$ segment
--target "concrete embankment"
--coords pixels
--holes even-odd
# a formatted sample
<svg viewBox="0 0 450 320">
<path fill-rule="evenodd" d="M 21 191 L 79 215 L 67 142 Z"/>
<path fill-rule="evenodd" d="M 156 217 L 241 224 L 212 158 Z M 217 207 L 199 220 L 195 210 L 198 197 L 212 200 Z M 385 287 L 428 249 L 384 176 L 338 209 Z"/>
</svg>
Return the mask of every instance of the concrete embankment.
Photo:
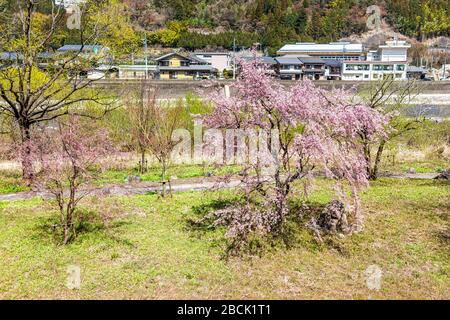
<svg viewBox="0 0 450 320">
<path fill-rule="evenodd" d="M 168 81 L 162 80 L 149 80 L 145 82 L 150 86 L 158 89 L 159 97 L 167 99 L 180 98 L 184 97 L 189 93 L 194 93 L 200 90 L 211 90 L 220 86 L 230 85 L 234 82 L 229 80 L 213 82 L 211 81 L 194 81 L 172 80 Z M 115 80 L 102 80 L 94 83 L 95 86 L 107 89 L 120 90 L 127 90 L 140 87 L 143 81 L 138 80 L 123 80 L 117 79 Z M 343 88 L 347 89 L 354 88 L 361 92 L 369 86 L 370 86 L 370 82 L 341 81 L 315 81 L 314 83 L 320 87 L 330 90 L 334 88 L 338 89 Z M 450 81 L 446 82 L 419 82 L 422 94 L 432 95 L 430 94 L 437 95 L 445 94 L 450 96 Z M 284 86 L 292 86 L 296 84 L 296 81 L 279 81 Z"/>
</svg>

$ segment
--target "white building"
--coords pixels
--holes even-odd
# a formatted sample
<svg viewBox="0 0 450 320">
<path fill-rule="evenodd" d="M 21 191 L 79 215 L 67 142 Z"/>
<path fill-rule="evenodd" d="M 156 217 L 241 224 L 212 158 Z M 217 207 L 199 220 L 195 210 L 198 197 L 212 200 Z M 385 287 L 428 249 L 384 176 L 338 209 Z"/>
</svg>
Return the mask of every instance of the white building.
<svg viewBox="0 0 450 320">
<path fill-rule="evenodd" d="M 120 65 L 118 68 L 119 73 L 118 74 L 120 79 L 146 79 L 144 78 L 152 79 L 154 78 L 157 71 L 157 66 L 155 65 Z"/>
<path fill-rule="evenodd" d="M 331 59 L 339 61 L 343 61 L 364 60 L 365 58 L 366 52 L 362 44 L 346 42 L 333 42 L 326 44 L 317 44 L 313 42 L 304 43 L 288 44 L 279 49 L 277 53 L 279 55 L 307 55 L 324 59 Z"/>
<path fill-rule="evenodd" d="M 412 46 L 404 41 L 392 40 L 394 41 L 387 41 L 385 45 L 380 45 L 378 50 L 374 51 L 369 51 L 367 54 L 367 59 L 364 61 L 357 60 L 353 61 L 344 61 L 342 72 L 342 80 L 352 80 L 361 81 L 380 80 L 386 77 L 391 77 L 396 80 L 407 80 L 407 68 L 408 64 L 407 51 Z"/>
<path fill-rule="evenodd" d="M 214 68 L 218 70 L 220 74 L 221 73 L 225 70 L 232 70 L 233 64 L 233 60 L 232 53 L 228 52 L 195 52 L 194 55 L 199 58 L 205 61 Z"/>
</svg>

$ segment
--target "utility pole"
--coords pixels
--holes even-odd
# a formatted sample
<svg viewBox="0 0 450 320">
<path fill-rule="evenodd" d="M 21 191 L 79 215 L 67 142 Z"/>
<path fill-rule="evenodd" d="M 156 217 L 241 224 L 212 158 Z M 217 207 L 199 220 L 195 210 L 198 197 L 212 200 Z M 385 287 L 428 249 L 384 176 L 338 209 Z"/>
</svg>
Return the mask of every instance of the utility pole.
<svg viewBox="0 0 450 320">
<path fill-rule="evenodd" d="M 233 80 L 237 79 L 236 78 L 236 38 L 234 38 L 233 41 Z"/>
<path fill-rule="evenodd" d="M 144 39 L 144 50 L 145 66 L 145 77 L 146 81 L 148 77 L 148 65 L 147 48 L 148 48 L 147 43 L 147 35 L 145 32 Z"/>
<path fill-rule="evenodd" d="M 448 45 L 447 43 L 444 49 L 445 51 L 444 55 L 445 53 L 445 59 L 443 69 L 443 80 L 447 79 L 446 78 L 446 71 L 447 59 L 448 49 Z"/>
</svg>

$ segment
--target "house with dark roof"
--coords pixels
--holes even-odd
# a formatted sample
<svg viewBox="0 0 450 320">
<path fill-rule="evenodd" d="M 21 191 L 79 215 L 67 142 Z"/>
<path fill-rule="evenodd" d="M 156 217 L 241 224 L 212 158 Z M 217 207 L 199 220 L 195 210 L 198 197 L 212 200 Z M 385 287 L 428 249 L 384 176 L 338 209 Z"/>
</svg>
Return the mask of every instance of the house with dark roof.
<svg viewBox="0 0 450 320">
<path fill-rule="evenodd" d="M 320 80 L 324 79 L 325 73 L 325 68 L 326 64 L 325 60 L 317 57 L 303 56 L 298 57 L 298 58 L 302 64 L 303 78 L 307 78 L 313 80 Z"/>
<path fill-rule="evenodd" d="M 23 60 L 23 54 L 14 52 L 0 52 L 0 66 L 3 66 L 3 68 L 13 65 L 21 64 Z M 41 52 L 36 55 L 35 60 L 36 63 L 39 68 L 44 69 L 48 66 L 47 65 L 53 61 L 54 54 L 50 52 Z"/>
<path fill-rule="evenodd" d="M 317 80 L 328 79 L 325 75 L 327 71 L 331 71 L 331 64 L 335 65 L 331 61 L 329 67 L 327 67 L 326 59 L 322 59 L 317 57 L 313 57 L 306 55 L 285 55 L 280 57 L 276 57 L 275 59 L 278 65 L 278 71 L 280 79 L 285 80 L 301 80 L 307 78 L 313 80 Z M 334 68 L 332 71 L 336 71 Z"/>
<path fill-rule="evenodd" d="M 406 69 L 407 73 L 407 78 L 410 79 L 421 79 L 425 78 L 426 72 L 426 71 L 424 68 L 415 66 L 410 66 L 408 65 Z"/>
<path fill-rule="evenodd" d="M 217 75 L 217 69 L 212 66 L 205 60 L 193 55 L 186 56 L 182 54 L 173 52 L 155 59 L 157 66 L 157 78 L 163 80 L 189 80 L 212 79 Z"/>
<path fill-rule="evenodd" d="M 86 45 L 72 44 L 68 44 L 56 50 L 56 54 L 63 55 L 73 55 L 71 56 L 79 55 L 79 57 L 91 60 L 91 61 L 95 61 L 100 64 L 112 64 L 113 58 L 109 48 L 101 45 Z"/>
<path fill-rule="evenodd" d="M 341 80 L 342 76 L 341 77 L 342 72 L 342 68 L 343 62 L 332 59 L 323 59 L 325 62 L 325 75 L 324 75 L 327 80 Z"/>
<path fill-rule="evenodd" d="M 298 56 L 294 55 L 284 55 L 286 56 L 276 57 L 275 60 L 278 64 L 278 72 L 281 80 L 298 80 L 302 79 L 303 75 L 303 64 L 298 58 Z"/>
</svg>

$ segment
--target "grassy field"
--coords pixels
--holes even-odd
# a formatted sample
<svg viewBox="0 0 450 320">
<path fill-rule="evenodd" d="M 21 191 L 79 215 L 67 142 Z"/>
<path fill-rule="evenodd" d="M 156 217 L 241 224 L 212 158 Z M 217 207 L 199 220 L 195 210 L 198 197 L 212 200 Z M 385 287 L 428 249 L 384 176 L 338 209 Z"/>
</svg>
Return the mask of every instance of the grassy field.
<svg viewBox="0 0 450 320">
<path fill-rule="evenodd" d="M 188 227 L 188 219 L 199 217 L 219 200 L 226 200 L 234 197 L 232 190 L 212 193 L 194 192 L 175 194 L 172 199 L 162 199 L 154 195 L 126 197 L 88 198 L 83 204 L 90 219 L 84 225 L 84 229 L 75 242 L 65 247 L 57 245 L 48 227 L 57 214 L 39 199 L 0 204 L 0 298 L 7 299 L 43 298 L 94 299 L 133 298 L 142 299 L 182 298 L 289 299 L 328 299 L 332 298 L 355 299 L 401 299 L 450 299 L 450 234 L 449 225 L 450 203 L 450 183 L 420 180 L 382 179 L 374 183 L 363 195 L 363 206 L 367 215 L 365 232 L 343 238 L 331 237 L 323 244 L 318 244 L 303 226 L 295 226 L 289 248 L 279 245 L 258 256 L 247 256 L 223 260 L 224 246 L 223 230 L 195 231 Z M 378 265 L 383 271 L 381 291 L 370 291 L 366 286 L 364 272 L 369 265 Z M 81 267 L 81 289 L 71 290 L 66 288 L 67 268 L 70 264 Z M 322 181 L 310 200 L 315 203 L 325 203 L 330 200 L 332 194 L 327 181 Z"/>
</svg>

